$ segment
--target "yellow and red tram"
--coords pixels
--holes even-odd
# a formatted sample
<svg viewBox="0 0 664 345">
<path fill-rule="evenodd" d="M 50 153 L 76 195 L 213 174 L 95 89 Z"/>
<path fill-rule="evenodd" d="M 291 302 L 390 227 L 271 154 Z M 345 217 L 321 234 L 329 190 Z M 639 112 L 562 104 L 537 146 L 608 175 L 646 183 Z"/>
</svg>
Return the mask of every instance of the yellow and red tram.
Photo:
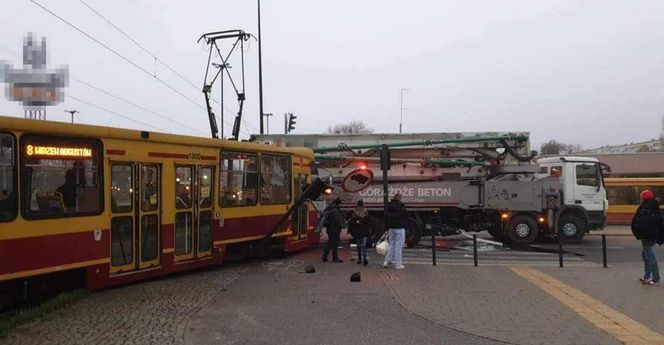
<svg viewBox="0 0 664 345">
<path fill-rule="evenodd" d="M 95 289 L 221 263 L 229 246 L 249 245 L 264 238 L 287 212 L 311 178 L 312 151 L 304 148 L 282 148 L 253 143 L 220 140 L 114 128 L 0 117 L 0 296 L 0 307 L 16 298 L 13 287 L 25 290 L 24 286 L 56 286 L 63 282 L 78 282 L 88 288 Z M 319 241 L 313 230 L 317 214 L 311 206 L 300 206 L 291 216 L 287 224 L 272 235 L 272 243 L 288 251 L 301 249 Z"/>
<path fill-rule="evenodd" d="M 660 177 L 652 177 L 648 178 L 636 177 L 630 177 L 628 178 L 605 178 L 605 183 L 609 205 L 607 217 L 609 224 L 629 224 L 640 203 L 640 193 L 647 188 L 653 191 L 660 202 L 664 202 L 664 178 Z"/>
</svg>

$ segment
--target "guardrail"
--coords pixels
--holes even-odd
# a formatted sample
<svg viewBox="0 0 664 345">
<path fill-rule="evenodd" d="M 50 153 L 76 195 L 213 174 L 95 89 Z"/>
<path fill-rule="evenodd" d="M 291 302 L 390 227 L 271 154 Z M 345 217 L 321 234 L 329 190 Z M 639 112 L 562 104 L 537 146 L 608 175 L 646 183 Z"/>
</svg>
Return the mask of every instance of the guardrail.
<svg viewBox="0 0 664 345">
<path fill-rule="evenodd" d="M 629 237 L 634 236 L 631 234 L 586 234 L 587 237 L 601 237 L 602 249 L 602 259 L 604 268 L 608 268 L 608 264 L 607 243 L 606 238 L 607 236 L 616 237 Z M 564 245 L 562 240 L 562 236 L 558 236 L 558 247 L 559 267 L 564 267 Z M 431 236 L 432 260 L 432 265 L 435 266 L 437 265 L 436 233 L 434 231 Z M 475 267 L 478 267 L 478 261 L 477 234 L 472 234 L 473 250 L 473 262 Z M 491 241 L 485 240 L 488 242 L 493 242 Z"/>
</svg>

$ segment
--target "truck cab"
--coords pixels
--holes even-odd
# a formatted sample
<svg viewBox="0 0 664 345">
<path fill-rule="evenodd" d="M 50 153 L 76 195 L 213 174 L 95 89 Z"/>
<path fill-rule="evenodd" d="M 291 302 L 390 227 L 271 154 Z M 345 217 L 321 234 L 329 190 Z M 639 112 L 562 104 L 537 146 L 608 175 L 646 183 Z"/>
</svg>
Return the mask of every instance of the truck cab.
<svg viewBox="0 0 664 345">
<path fill-rule="evenodd" d="M 600 163 L 597 159 L 588 157 L 559 156 L 540 158 L 535 162 L 542 168 L 541 172 L 559 178 L 562 185 L 562 205 L 557 211 L 555 217 L 555 229 L 566 239 L 578 242 L 589 229 L 603 229 L 606 223 L 606 214 L 608 207 L 608 201 L 603 179 L 603 170 L 609 167 Z"/>
</svg>

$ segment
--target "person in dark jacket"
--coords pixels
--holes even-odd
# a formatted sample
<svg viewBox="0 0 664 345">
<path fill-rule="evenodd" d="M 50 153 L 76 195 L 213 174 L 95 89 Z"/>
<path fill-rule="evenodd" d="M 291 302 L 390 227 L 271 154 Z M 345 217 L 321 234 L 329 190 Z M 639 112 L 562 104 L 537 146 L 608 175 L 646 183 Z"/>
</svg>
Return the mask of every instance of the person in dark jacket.
<svg viewBox="0 0 664 345">
<path fill-rule="evenodd" d="M 355 209 L 354 210 L 349 223 L 349 232 L 353 237 L 357 245 L 358 259 L 357 264 L 363 263 L 364 267 L 368 264 L 367 249 L 367 245 L 370 235 L 370 227 L 368 221 L 368 212 L 363 205 L 363 200 L 359 200 Z"/>
<path fill-rule="evenodd" d="M 644 262 L 644 276 L 639 280 L 645 285 L 654 285 L 659 282 L 660 277 L 657 260 L 653 250 L 654 244 L 659 242 L 660 246 L 664 240 L 664 224 L 660 210 L 659 203 L 655 198 L 654 193 L 650 190 L 645 190 L 640 194 L 641 204 L 638 208 L 632 220 L 631 228 L 634 235 L 642 244 L 642 258 Z"/>
<path fill-rule="evenodd" d="M 383 265 L 386 268 L 392 266 L 397 269 L 403 269 L 405 268 L 402 263 L 402 250 L 405 240 L 405 227 L 408 216 L 407 210 L 401 201 L 402 195 L 397 192 L 387 206 L 387 225 L 389 229 L 388 238 L 389 247 Z"/>
<path fill-rule="evenodd" d="M 328 240 L 324 248 L 322 259 L 322 261 L 327 262 L 329 251 L 332 250 L 332 261 L 338 263 L 343 262 L 338 256 L 338 248 L 340 240 L 340 235 L 343 225 L 343 217 L 340 208 L 341 200 L 340 198 L 336 198 L 329 207 L 324 210 L 327 214 L 328 224 L 326 228 L 328 236 Z"/>
</svg>

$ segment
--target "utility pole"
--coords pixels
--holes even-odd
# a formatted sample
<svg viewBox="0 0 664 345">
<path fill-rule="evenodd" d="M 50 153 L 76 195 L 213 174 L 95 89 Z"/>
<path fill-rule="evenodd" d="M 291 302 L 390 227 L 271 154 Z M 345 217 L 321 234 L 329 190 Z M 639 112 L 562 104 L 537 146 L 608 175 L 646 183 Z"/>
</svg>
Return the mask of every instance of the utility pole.
<svg viewBox="0 0 664 345">
<path fill-rule="evenodd" d="M 284 134 L 288 134 L 288 113 L 284 113 Z"/>
<path fill-rule="evenodd" d="M 400 115 L 399 134 L 403 133 L 402 132 L 403 116 L 403 109 L 404 111 L 403 102 L 403 97 L 404 91 L 410 90 L 407 88 L 401 88 L 400 91 Z"/>
<path fill-rule="evenodd" d="M 273 113 L 267 113 L 265 114 L 264 114 L 266 122 L 266 132 L 267 134 L 271 133 L 269 131 L 270 128 L 269 123 L 269 117 L 272 117 L 273 115 Z"/>
<path fill-rule="evenodd" d="M 260 134 L 264 134 L 263 117 L 264 116 L 263 111 L 263 99 L 262 76 L 262 55 L 261 40 L 262 36 L 261 31 L 260 5 L 260 0 L 257 0 L 258 8 L 258 58 L 259 62 L 258 66 L 259 70 L 259 101 L 260 123 Z"/>
<path fill-rule="evenodd" d="M 64 110 L 65 112 L 70 113 L 71 117 L 71 123 L 74 124 L 74 114 L 79 113 L 81 113 L 76 110 Z"/>
</svg>

